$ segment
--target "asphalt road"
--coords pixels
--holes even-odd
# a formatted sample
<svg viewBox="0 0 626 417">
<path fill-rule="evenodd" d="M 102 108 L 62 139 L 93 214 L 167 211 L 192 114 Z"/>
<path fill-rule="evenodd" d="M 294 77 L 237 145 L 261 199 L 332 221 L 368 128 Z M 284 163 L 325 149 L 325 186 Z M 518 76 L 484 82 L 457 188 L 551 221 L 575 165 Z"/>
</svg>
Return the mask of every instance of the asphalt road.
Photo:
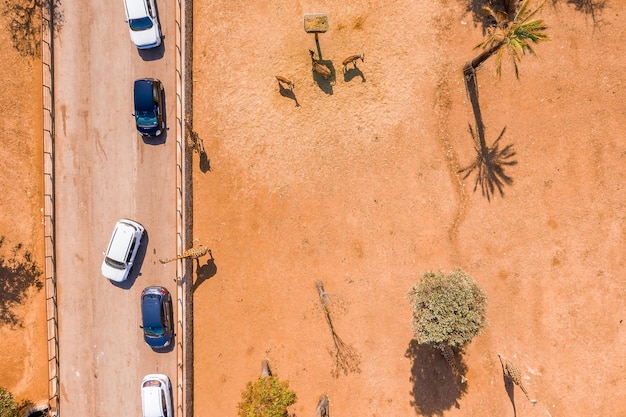
<svg viewBox="0 0 626 417">
<path fill-rule="evenodd" d="M 60 416 L 141 415 L 140 382 L 145 374 L 158 372 L 170 375 L 175 393 L 176 379 L 176 350 L 156 353 L 144 343 L 140 323 L 139 298 L 143 288 L 150 285 L 162 285 L 168 288 L 175 300 L 175 263 L 163 265 L 157 260 L 176 255 L 175 122 L 175 65 L 174 58 L 175 2 L 156 1 L 165 41 L 161 49 L 141 55 L 131 42 L 125 20 L 123 0 L 110 3 L 96 0 L 63 0 L 61 7 L 62 24 L 54 40 L 55 128 L 55 216 L 59 333 Z M 127 216 L 144 224 L 147 233 L 127 285 L 114 285 L 100 274 L 100 264 L 115 222 Z M 161 79 L 165 85 L 167 121 L 170 128 L 160 143 L 146 143 L 136 132 L 133 116 L 132 86 L 135 78 L 152 77 Z"/>
</svg>

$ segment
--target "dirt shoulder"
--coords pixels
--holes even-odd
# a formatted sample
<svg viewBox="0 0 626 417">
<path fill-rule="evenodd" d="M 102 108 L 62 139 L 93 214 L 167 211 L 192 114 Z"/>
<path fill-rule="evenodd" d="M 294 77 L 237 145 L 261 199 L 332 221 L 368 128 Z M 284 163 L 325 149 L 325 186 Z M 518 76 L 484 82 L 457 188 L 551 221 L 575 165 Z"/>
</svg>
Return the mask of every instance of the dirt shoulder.
<svg viewBox="0 0 626 417">
<path fill-rule="evenodd" d="M 31 263 L 23 256 L 28 252 L 39 270 L 43 271 L 44 260 L 43 247 L 42 126 L 41 60 L 19 54 L 13 46 L 10 34 L 6 26 L 6 17 L 1 15 L 0 42 L 0 65 L 3 75 L 3 86 L 0 90 L 0 100 L 2 104 L 3 126 L 1 137 L 0 157 L 4 166 L 0 180 L 0 230 L 4 240 L 0 250 L 5 266 L 13 259 L 25 266 Z M 0 322 L 0 385 L 12 392 L 18 400 L 26 399 L 36 402 L 48 400 L 47 332 L 46 322 L 45 291 L 32 289 L 26 291 L 23 304 L 11 310 L 17 321 L 15 325 Z M 9 291 L 4 293 L 3 307 L 13 304 L 6 304 Z M 14 255 L 14 248 L 20 244 L 21 248 Z M 9 286 L 16 286 L 17 282 L 10 282 Z M 43 284 L 43 272 L 40 278 Z"/>
</svg>

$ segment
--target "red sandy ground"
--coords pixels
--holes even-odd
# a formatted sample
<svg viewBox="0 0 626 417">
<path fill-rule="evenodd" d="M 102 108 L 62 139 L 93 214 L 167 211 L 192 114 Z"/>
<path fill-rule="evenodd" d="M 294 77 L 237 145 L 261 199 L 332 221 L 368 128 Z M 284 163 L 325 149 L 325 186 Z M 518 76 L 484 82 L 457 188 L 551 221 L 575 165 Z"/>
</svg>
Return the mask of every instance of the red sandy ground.
<svg viewBox="0 0 626 417">
<path fill-rule="evenodd" d="M 194 155 L 194 238 L 212 248 L 216 267 L 204 263 L 195 295 L 195 416 L 235 416 L 244 384 L 260 375 L 262 359 L 269 358 L 274 372 L 288 381 L 300 399 L 290 410 L 299 416 L 313 415 L 320 394 L 330 395 L 332 416 L 515 416 L 626 415 L 625 341 L 625 190 L 621 182 L 626 173 L 624 24 L 626 5 L 622 0 L 609 0 L 594 20 L 561 0 L 541 11 L 552 40 L 536 46 L 539 57 L 524 57 L 519 82 L 507 60 L 501 81 L 495 76 L 493 57 L 478 72 L 480 100 L 489 145 L 506 125 L 502 146 L 513 143 L 518 164 L 505 170 L 515 181 L 490 202 L 473 189 L 474 176 L 463 181 L 457 171 L 475 158 L 467 125 L 474 120 L 463 82 L 461 66 L 479 52 L 472 48 L 483 36 L 461 1 L 446 0 L 253 2 L 194 1 L 194 128 L 204 140 L 211 170 L 203 174 Z M 457 267 L 467 270 L 489 294 L 488 327 L 461 356 L 469 383 L 460 387 L 439 354 L 413 346 L 410 328 L 411 309 L 404 296 L 425 270 L 450 270 Z M 332 334 L 317 305 L 316 279 L 348 305 L 348 312 L 333 316 L 336 334 L 358 354 L 360 371 L 332 377 Z M 314 36 L 303 32 L 302 14 L 328 12 L 331 30 L 319 37 L 324 60 L 332 60 L 337 79 L 328 95 L 312 78 L 308 49 L 315 49 Z M 526 387 L 538 403 L 533 407 L 516 387 L 512 394 L 515 409 L 505 388 L 497 352 L 506 355 L 520 368 Z M 365 62 L 358 63 L 365 80 L 353 72 L 344 80 L 340 62 L 349 55 L 365 52 Z M 300 107 L 279 92 L 276 73 L 292 79 Z"/>
<path fill-rule="evenodd" d="M 34 260 L 42 271 L 44 266 L 42 212 L 43 203 L 42 156 L 42 117 L 41 60 L 22 57 L 13 49 L 10 36 L 5 26 L 5 19 L 0 17 L 0 70 L 3 79 L 0 94 L 2 120 L 0 156 L 3 166 L 0 179 L 0 236 L 7 237 L 1 250 L 5 256 L 12 257 L 11 250 L 17 244 L 23 244 L 24 250 L 31 252 Z M 48 382 L 45 290 L 31 292 L 25 304 L 16 311 L 22 322 L 22 328 L 13 328 L 0 324 L 0 386 L 7 388 L 18 400 L 27 399 L 36 403 L 48 401 Z"/>
<path fill-rule="evenodd" d="M 216 270 L 204 265 L 195 295 L 195 415 L 234 416 L 244 384 L 260 375 L 260 361 L 269 357 L 274 373 L 289 381 L 299 398 L 291 410 L 300 416 L 313 415 L 320 394 L 329 394 L 333 416 L 475 415 L 522 416 L 626 415 L 624 365 L 626 334 L 624 259 L 624 164 L 626 160 L 624 75 L 626 68 L 623 52 L 625 3 L 613 0 L 593 19 L 561 1 L 542 10 L 552 41 L 536 46 L 540 58 L 526 57 L 521 65 L 521 80 L 515 81 L 507 62 L 501 81 L 494 75 L 492 58 L 479 72 L 480 103 L 490 142 L 506 127 L 503 143 L 515 145 L 517 165 L 507 169 L 515 183 L 490 202 L 473 190 L 473 177 L 463 181 L 456 172 L 475 157 L 466 124 L 474 120 L 461 77 L 461 66 L 478 52 L 471 49 L 483 37 L 460 1 L 353 1 L 348 3 L 263 1 L 253 4 L 231 1 L 194 2 L 194 127 L 204 140 L 212 171 L 202 173 L 194 156 L 194 237 L 213 249 Z M 3 120 L 1 156 L 5 166 L 0 182 L 0 226 L 8 249 L 21 241 L 43 266 L 39 62 L 21 58 L 11 47 L 6 30 L 0 30 L 0 60 L 5 76 L 1 96 Z M 413 346 L 406 292 L 425 270 L 464 267 L 489 294 L 488 329 L 471 343 L 462 358 L 469 384 L 458 385 L 439 354 Z M 23 329 L 0 328 L 0 383 L 19 397 L 36 401 L 47 398 L 44 291 L 32 295 L 22 312 Z M 316 279 L 348 307 L 333 316 L 336 333 L 356 354 L 359 371 L 332 377 L 333 344 L 329 327 L 317 306 Z M 331 30 L 319 37 L 324 59 L 332 60 L 337 78 L 330 95 L 312 79 L 307 49 L 315 49 L 313 36 L 302 32 L 302 14 L 323 11 L 330 15 Z M 526 387 L 538 403 L 532 407 L 517 387 L 513 392 L 514 409 L 503 382 L 498 351 L 520 366 Z M 346 56 L 364 52 L 366 61 L 358 64 L 363 74 L 344 81 L 340 63 Z M 300 107 L 279 93 L 275 74 L 293 78 Z"/>
</svg>

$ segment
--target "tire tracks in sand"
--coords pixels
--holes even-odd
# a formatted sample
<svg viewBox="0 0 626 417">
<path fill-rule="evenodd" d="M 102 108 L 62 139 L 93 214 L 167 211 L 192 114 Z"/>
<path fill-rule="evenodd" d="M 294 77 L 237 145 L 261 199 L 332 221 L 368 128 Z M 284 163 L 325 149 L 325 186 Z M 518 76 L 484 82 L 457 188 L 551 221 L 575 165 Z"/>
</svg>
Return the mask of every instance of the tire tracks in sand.
<svg viewBox="0 0 626 417">
<path fill-rule="evenodd" d="M 438 47 L 435 53 L 433 60 L 436 79 L 436 84 L 434 102 L 434 112 L 436 119 L 436 139 L 444 155 L 448 172 L 454 188 L 457 202 L 457 207 L 447 229 L 447 234 L 452 250 L 452 262 L 457 262 L 459 254 L 458 243 L 458 231 L 466 215 L 469 198 L 463 181 L 459 173 L 461 167 L 458 157 L 450 139 L 450 131 L 451 111 L 453 104 L 450 82 L 455 77 L 460 76 L 461 66 L 456 67 L 447 57 L 447 43 L 452 35 L 452 22 L 456 21 L 454 12 L 446 0 L 441 0 L 439 4 L 441 12 L 433 20 L 433 26 L 435 30 L 435 39 Z"/>
</svg>

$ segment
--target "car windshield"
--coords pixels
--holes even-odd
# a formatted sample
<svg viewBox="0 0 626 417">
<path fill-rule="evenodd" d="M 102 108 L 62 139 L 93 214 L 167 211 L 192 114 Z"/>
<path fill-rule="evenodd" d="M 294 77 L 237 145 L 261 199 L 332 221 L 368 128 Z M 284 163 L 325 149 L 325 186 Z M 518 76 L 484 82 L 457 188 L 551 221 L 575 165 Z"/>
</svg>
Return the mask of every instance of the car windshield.
<svg viewBox="0 0 626 417">
<path fill-rule="evenodd" d="M 129 25 L 132 30 L 136 31 L 140 31 L 144 30 L 149 29 L 153 26 L 152 20 L 148 17 L 147 16 L 142 18 L 136 19 L 130 19 L 129 21 Z"/>
<path fill-rule="evenodd" d="M 145 333 L 149 336 L 156 337 L 162 336 L 166 333 L 164 328 L 159 326 L 160 327 L 144 327 L 144 329 Z"/>
<path fill-rule="evenodd" d="M 138 126 L 143 127 L 149 127 L 156 126 L 157 124 L 157 120 L 156 116 L 154 112 L 142 111 L 144 112 L 137 112 L 136 115 L 136 122 Z"/>
<path fill-rule="evenodd" d="M 121 262 L 115 260 L 109 257 L 105 257 L 105 260 L 106 264 L 116 269 L 123 270 L 125 269 L 125 264 Z"/>
</svg>

